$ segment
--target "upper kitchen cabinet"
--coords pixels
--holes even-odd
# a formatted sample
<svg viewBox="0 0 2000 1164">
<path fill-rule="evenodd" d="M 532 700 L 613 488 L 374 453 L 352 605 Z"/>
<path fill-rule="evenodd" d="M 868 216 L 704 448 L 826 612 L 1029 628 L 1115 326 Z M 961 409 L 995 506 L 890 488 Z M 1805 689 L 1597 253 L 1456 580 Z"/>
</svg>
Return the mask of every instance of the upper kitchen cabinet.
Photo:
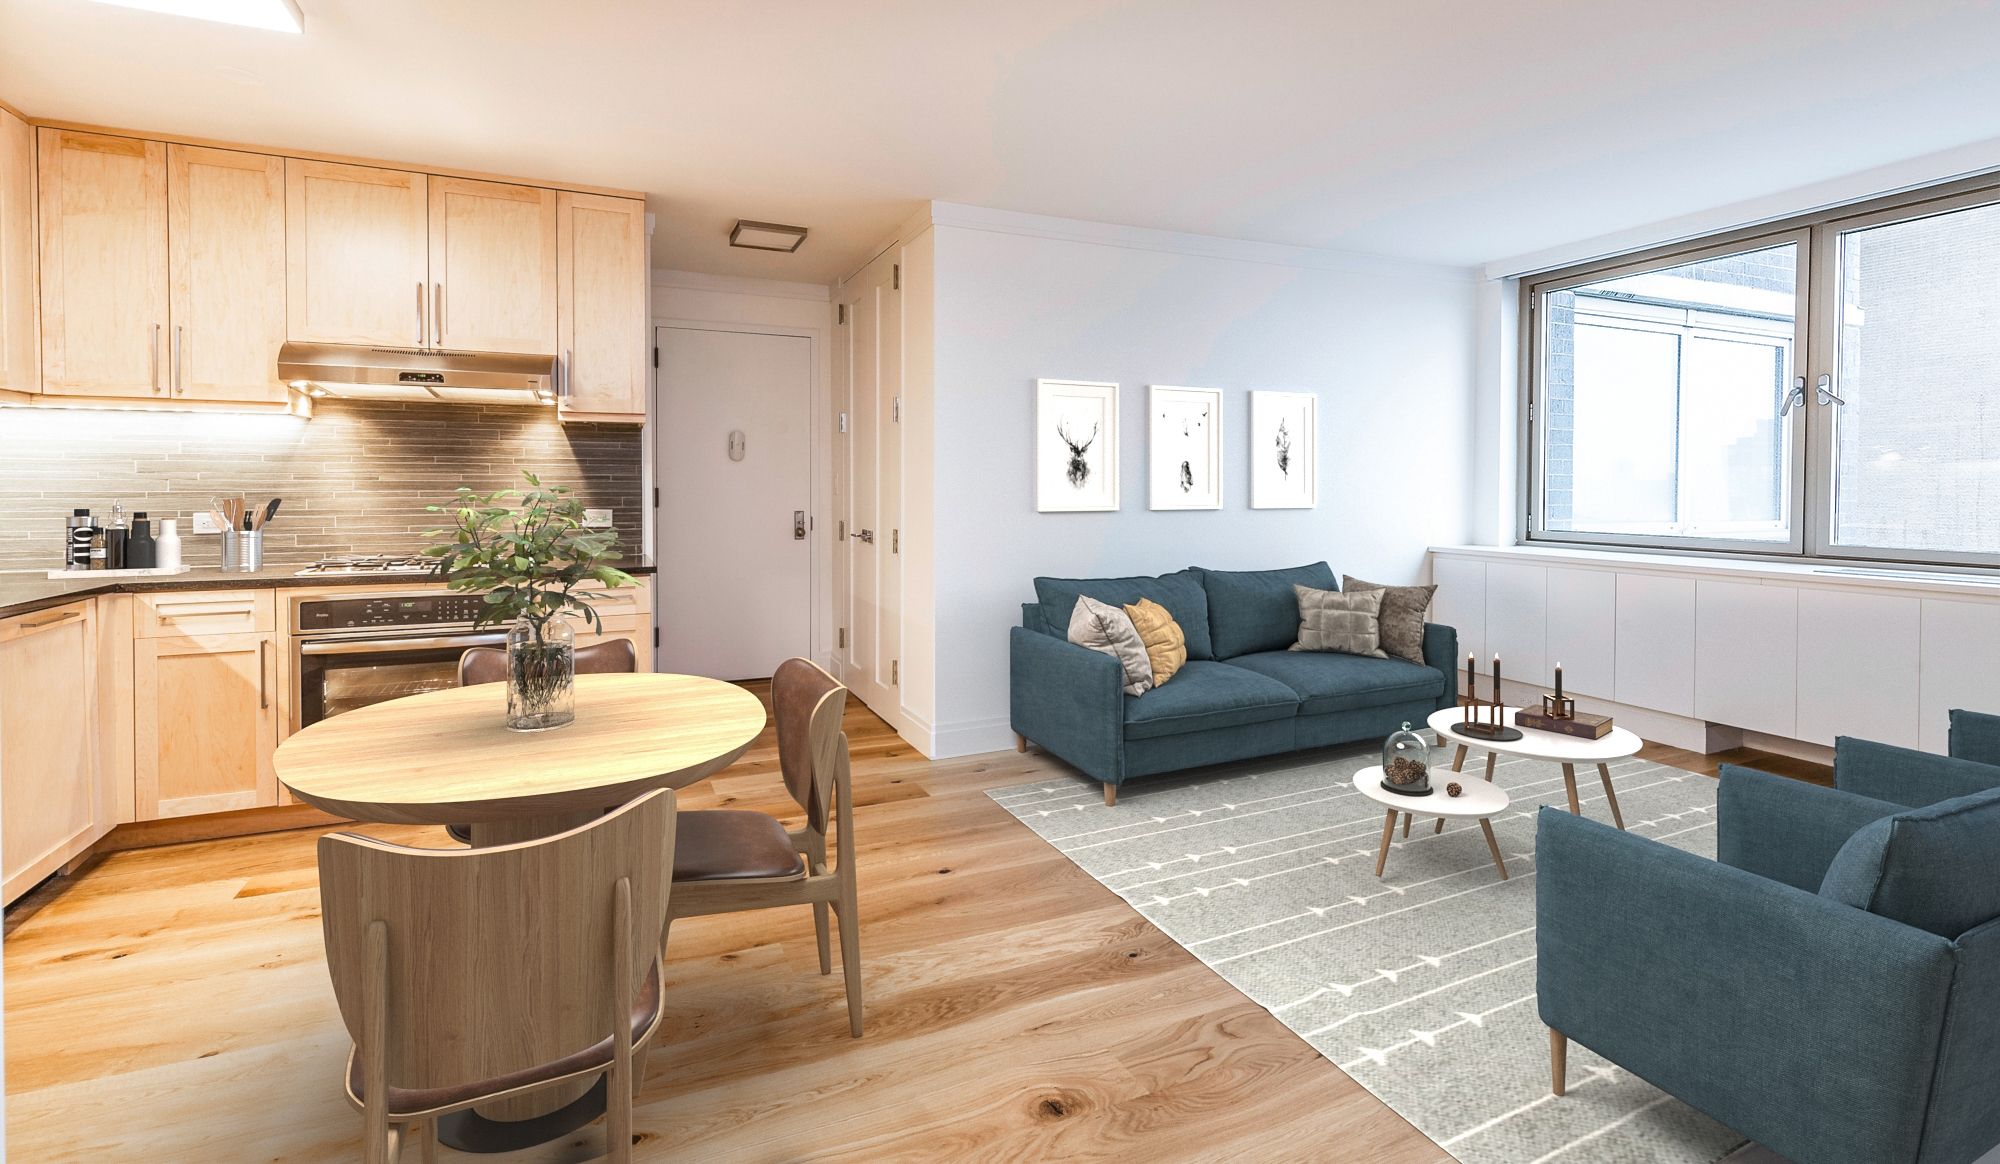
<svg viewBox="0 0 2000 1164">
<path fill-rule="evenodd" d="M 175 144 L 168 147 L 168 235 L 171 271 L 170 389 L 176 399 L 285 403 L 289 391 L 276 375 L 277 353 L 285 338 L 285 200 L 284 159 L 272 156 Z"/>
<path fill-rule="evenodd" d="M 34 133 L 27 123 L 6 109 L 0 109 L 0 393 L 32 394 L 40 391 L 38 342 L 35 334 L 34 181 Z"/>
<path fill-rule="evenodd" d="M 640 200 L 562 191 L 557 197 L 560 346 L 563 366 L 562 420 L 576 422 L 641 423 L 645 420 L 648 358 L 647 259 L 644 203 Z"/>
<path fill-rule="evenodd" d="M 38 131 L 41 241 L 42 390 L 51 395 L 159 399 L 170 395 L 164 346 L 170 321 L 168 299 L 166 145 L 143 139 L 43 128 Z"/>
<path fill-rule="evenodd" d="M 557 196 L 554 190 L 432 175 L 429 179 L 429 269 L 432 286 L 432 345 L 445 350 L 539 354 L 554 353 L 557 345 Z"/>
<path fill-rule="evenodd" d="M 287 335 L 293 341 L 413 348 L 429 347 L 433 295 L 428 275 L 427 178 L 425 174 L 293 158 L 286 161 L 287 251 Z"/>
</svg>

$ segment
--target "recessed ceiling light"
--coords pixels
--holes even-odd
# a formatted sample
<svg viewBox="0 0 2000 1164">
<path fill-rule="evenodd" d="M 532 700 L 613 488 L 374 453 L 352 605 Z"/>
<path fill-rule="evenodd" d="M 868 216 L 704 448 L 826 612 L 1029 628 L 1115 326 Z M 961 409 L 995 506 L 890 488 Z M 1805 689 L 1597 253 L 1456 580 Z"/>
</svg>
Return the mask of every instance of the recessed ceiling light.
<svg viewBox="0 0 2000 1164">
<path fill-rule="evenodd" d="M 136 9 L 261 29 L 297 34 L 303 32 L 304 16 L 296 0 L 98 0 L 98 2 Z"/>
<path fill-rule="evenodd" d="M 808 233 L 807 228 L 745 220 L 738 220 L 730 235 L 730 246 L 794 253 L 805 239 Z"/>
</svg>

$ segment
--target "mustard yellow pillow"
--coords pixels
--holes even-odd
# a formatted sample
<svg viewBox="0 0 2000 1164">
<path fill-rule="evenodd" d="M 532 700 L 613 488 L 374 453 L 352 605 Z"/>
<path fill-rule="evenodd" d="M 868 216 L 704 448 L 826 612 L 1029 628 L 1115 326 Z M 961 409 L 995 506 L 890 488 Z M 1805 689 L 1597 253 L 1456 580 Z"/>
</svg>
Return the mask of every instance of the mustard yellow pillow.
<svg viewBox="0 0 2000 1164">
<path fill-rule="evenodd" d="M 1164 684 L 1187 662 L 1184 632 L 1165 608 L 1143 597 L 1137 604 L 1123 607 L 1144 645 L 1153 674 L 1154 687 Z"/>
</svg>

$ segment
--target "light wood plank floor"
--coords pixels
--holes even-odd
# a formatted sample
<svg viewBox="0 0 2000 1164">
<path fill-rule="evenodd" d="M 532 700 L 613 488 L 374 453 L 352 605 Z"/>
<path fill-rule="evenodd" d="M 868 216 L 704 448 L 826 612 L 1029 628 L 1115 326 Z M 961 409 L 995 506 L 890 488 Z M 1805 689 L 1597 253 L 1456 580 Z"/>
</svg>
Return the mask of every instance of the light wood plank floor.
<svg viewBox="0 0 2000 1164">
<path fill-rule="evenodd" d="M 992 803 L 983 792 L 1066 768 L 1034 751 L 927 763 L 866 709 L 852 703 L 847 717 L 856 781 L 867 1036 L 848 1038 L 840 976 L 819 976 L 809 911 L 803 908 L 679 921 L 669 943 L 670 1007 L 636 1116 L 641 1161 L 1355 1161 L 1430 1164 L 1450 1157 L 1294 1035 Z M 69 882 L 5 940 L 7 1140 L 13 1159 L 43 1161 L 356 1161 L 361 1121 L 339 1097 L 337 1081 L 347 1046 L 323 965 L 314 860 L 315 829 L 114 853 Z M 769 730 L 742 762 L 681 794 L 684 808 L 743 806 L 790 816 Z M 492 1161 L 571 1162 L 602 1153 L 602 1123 L 561 1142 Z M 439 830 L 369 825 L 360 830 L 407 844 L 445 844 Z"/>
</svg>

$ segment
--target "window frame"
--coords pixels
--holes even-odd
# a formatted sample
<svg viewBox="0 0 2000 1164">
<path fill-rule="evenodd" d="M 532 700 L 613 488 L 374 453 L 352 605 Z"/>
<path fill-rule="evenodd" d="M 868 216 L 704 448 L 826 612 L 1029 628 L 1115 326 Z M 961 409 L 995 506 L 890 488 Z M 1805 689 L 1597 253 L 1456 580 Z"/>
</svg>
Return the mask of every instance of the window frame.
<svg viewBox="0 0 2000 1164">
<path fill-rule="evenodd" d="M 1839 245 L 1845 233 L 2000 203 L 2000 172 L 1847 203 L 1779 221 L 1717 233 L 1519 277 L 1519 451 L 1515 534 L 1519 544 L 1856 566 L 1863 564 L 1935 571 L 1991 570 L 2000 566 L 2000 553 L 1837 545 L 1833 539 L 1837 405 L 1816 402 L 1817 377 L 1829 374 L 1835 395 L 1841 394 L 1838 346 L 1840 336 Z M 1791 371 L 1794 386 L 1803 380 L 1804 400 L 1790 414 L 1789 539 L 1783 542 L 1545 530 L 1546 444 L 1539 426 L 1546 414 L 1544 294 L 1583 285 L 1789 243 L 1797 244 L 1798 275 Z"/>
</svg>

